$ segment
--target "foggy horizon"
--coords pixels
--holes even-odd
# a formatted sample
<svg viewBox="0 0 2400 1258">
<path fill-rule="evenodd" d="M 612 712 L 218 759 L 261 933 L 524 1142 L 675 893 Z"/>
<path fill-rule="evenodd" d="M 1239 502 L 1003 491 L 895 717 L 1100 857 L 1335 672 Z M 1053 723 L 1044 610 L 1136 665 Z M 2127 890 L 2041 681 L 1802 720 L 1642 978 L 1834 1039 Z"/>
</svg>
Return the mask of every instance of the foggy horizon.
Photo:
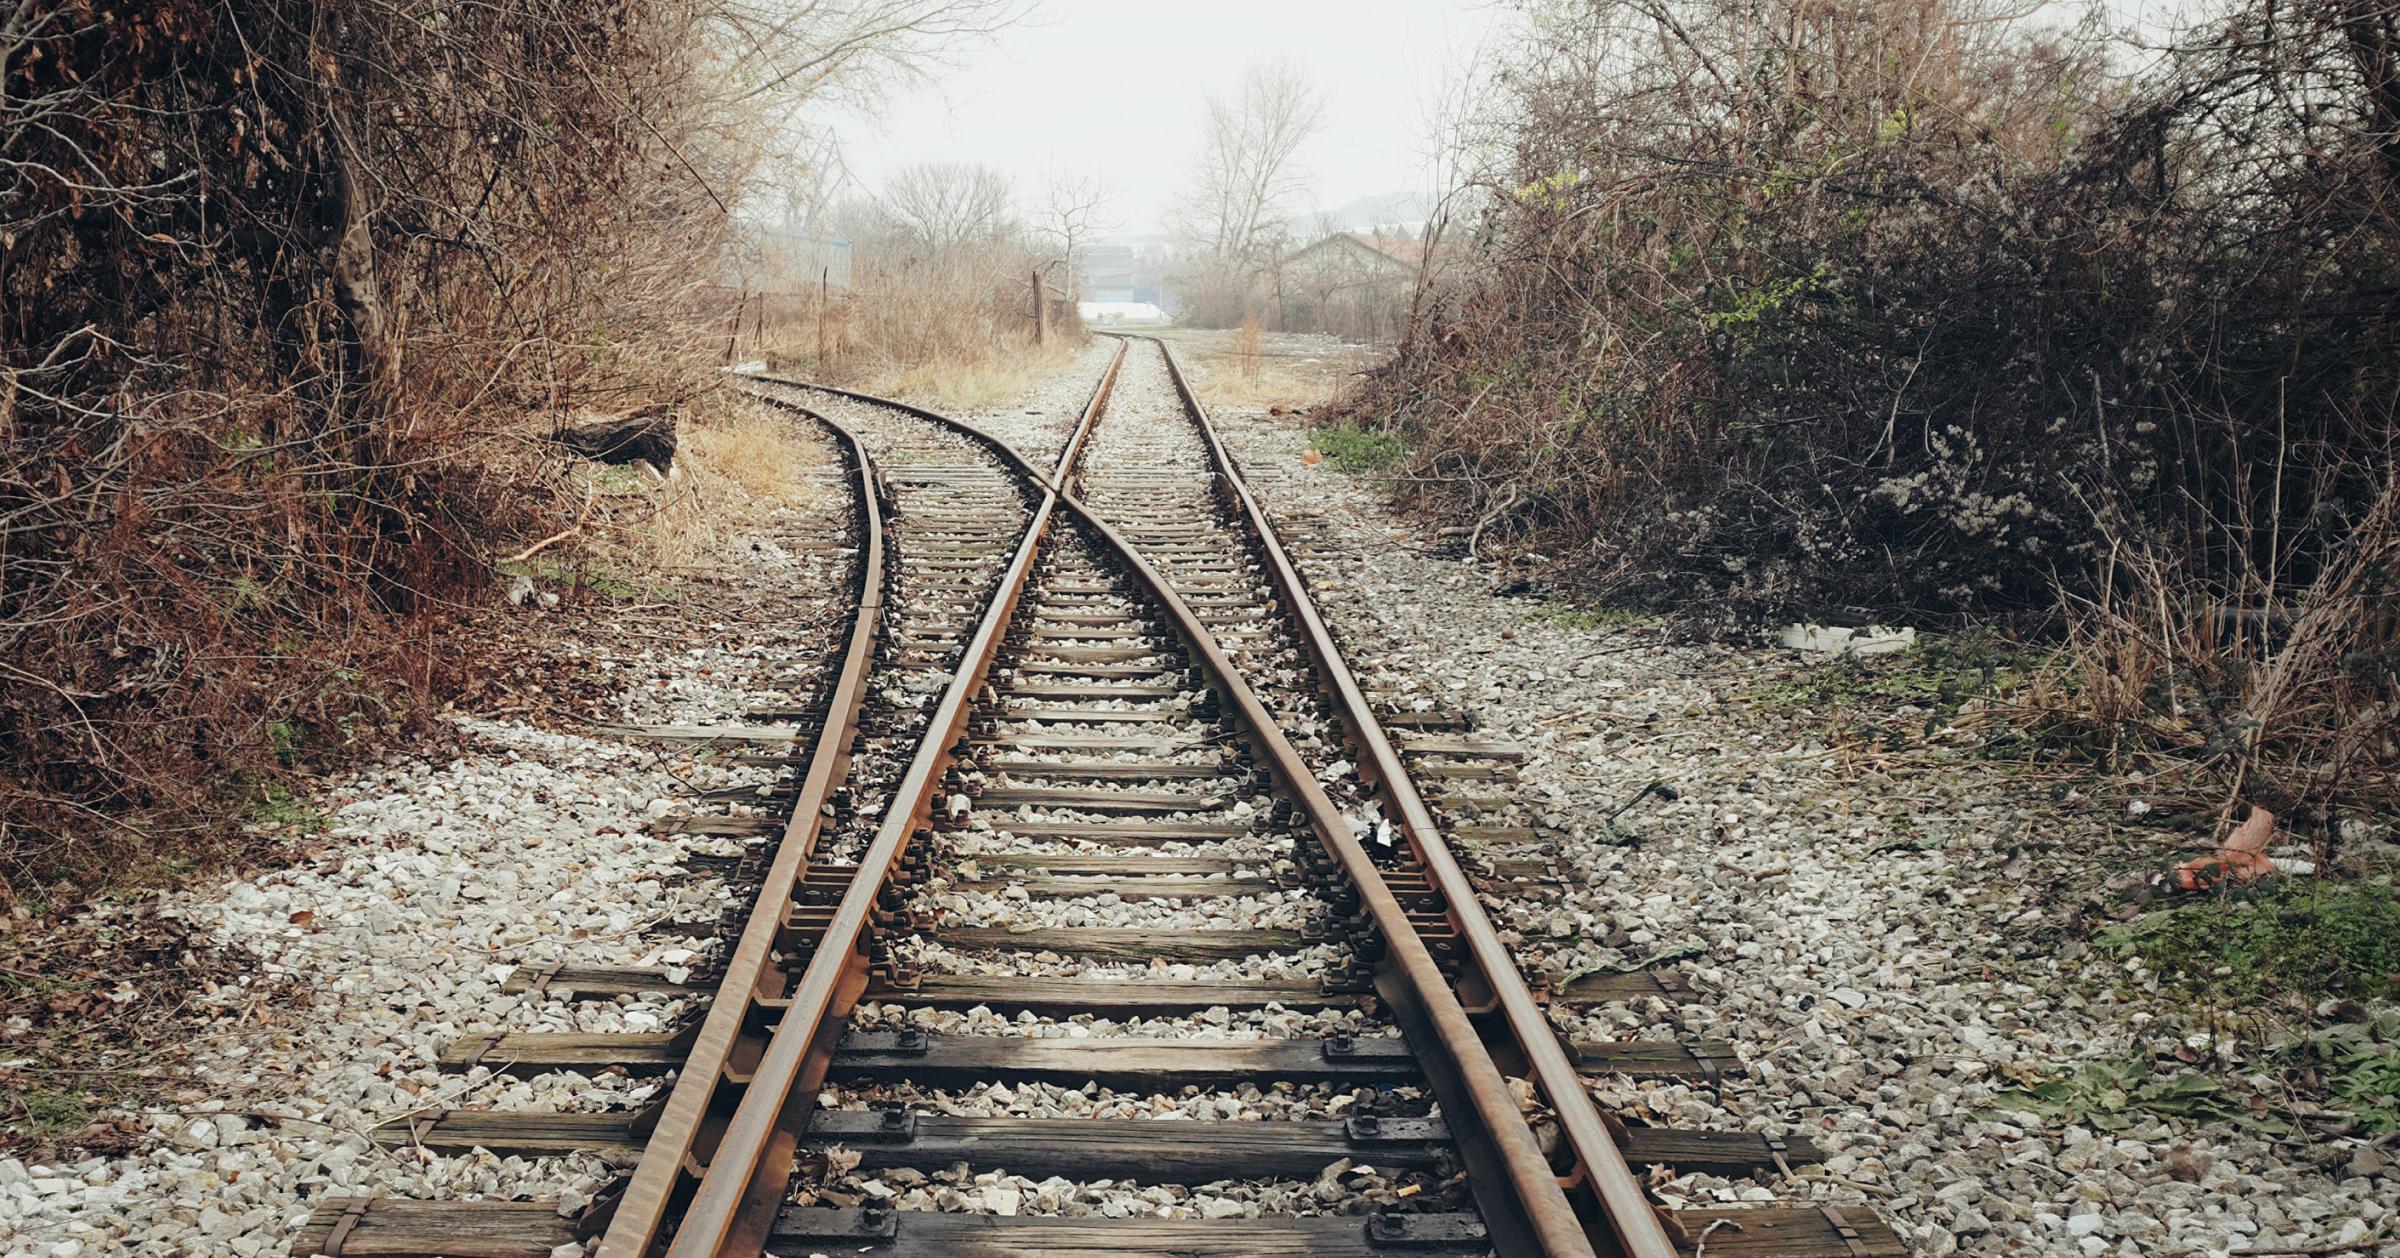
<svg viewBox="0 0 2400 1258">
<path fill-rule="evenodd" d="M 1389 4 L 1277 4 L 1262 0 L 1235 0 L 1201 9 L 1127 9 L 1086 0 L 1049 0 L 1028 20 L 991 38 L 961 43 L 913 83 L 901 84 L 867 106 L 844 108 L 832 125 L 848 192 L 875 193 L 895 169 L 925 162 L 972 162 L 994 167 L 1010 178 L 1017 206 L 1023 211 L 1052 170 L 1079 168 L 1101 172 L 1113 193 L 1115 225 L 1093 243 L 1164 235 L 1198 141 L 1206 93 L 1232 93 L 1249 67 L 1277 58 L 1295 61 L 1327 103 L 1327 125 L 1299 154 L 1309 193 L 1290 206 L 1297 218 L 1387 194 L 1431 195 L 1426 112 L 1442 85 L 1517 14 L 1485 0 L 1397 0 Z"/>
</svg>

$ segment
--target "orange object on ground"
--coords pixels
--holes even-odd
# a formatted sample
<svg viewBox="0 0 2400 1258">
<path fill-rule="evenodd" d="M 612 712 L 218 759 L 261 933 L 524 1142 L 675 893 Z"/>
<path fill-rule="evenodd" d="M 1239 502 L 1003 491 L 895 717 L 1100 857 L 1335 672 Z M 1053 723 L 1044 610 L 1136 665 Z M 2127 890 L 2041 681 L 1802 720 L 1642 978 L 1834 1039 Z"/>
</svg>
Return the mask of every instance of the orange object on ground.
<svg viewBox="0 0 2400 1258">
<path fill-rule="evenodd" d="M 2188 860 L 2178 865 L 2175 871 L 2177 885 L 2183 890 L 2194 891 L 2227 884 L 2252 882 L 2273 871 L 2273 864 L 2263 853 L 2275 834 L 2275 813 L 2253 805 L 2248 816 L 2213 854 Z"/>
</svg>

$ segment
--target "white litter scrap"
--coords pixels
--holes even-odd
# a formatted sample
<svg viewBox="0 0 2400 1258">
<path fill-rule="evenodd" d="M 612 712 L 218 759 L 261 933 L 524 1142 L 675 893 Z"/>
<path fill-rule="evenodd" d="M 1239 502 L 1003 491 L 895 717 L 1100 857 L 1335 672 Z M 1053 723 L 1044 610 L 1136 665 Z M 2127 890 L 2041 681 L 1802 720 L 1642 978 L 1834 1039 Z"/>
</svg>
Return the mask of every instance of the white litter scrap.
<svg viewBox="0 0 2400 1258">
<path fill-rule="evenodd" d="M 1889 654 L 1905 650 L 1915 644 L 1918 635 L 1913 627 L 1872 626 L 1852 627 L 1795 623 L 1788 626 L 1781 635 L 1781 645 L 1789 649 L 1820 654 L 1865 656 Z"/>
<path fill-rule="evenodd" d="M 1080 302 L 1079 312 L 1085 323 L 1107 325 L 1132 324 L 1162 324 L 1169 321 L 1162 309 L 1153 303 L 1143 302 Z"/>
</svg>

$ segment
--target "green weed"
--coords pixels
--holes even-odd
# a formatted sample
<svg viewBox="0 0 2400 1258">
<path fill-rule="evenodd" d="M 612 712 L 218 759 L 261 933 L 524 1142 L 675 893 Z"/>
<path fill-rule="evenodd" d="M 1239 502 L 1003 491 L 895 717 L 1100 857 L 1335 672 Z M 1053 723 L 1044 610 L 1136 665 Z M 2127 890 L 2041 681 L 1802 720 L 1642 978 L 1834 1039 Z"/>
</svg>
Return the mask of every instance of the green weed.
<svg viewBox="0 0 2400 1258">
<path fill-rule="evenodd" d="M 313 832 L 324 828 L 326 821 L 322 814 L 293 794 L 279 782 L 262 782 L 254 788 L 249 812 L 251 820 L 258 825 L 280 829 L 299 829 Z"/>
<path fill-rule="evenodd" d="M 646 495 L 650 489 L 650 483 L 630 465 L 597 464 L 589 466 L 588 475 L 591 483 L 599 492 L 614 496 Z"/>
<path fill-rule="evenodd" d="M 2324 1086 L 2331 1107 L 2347 1111 L 2366 1128 L 2381 1133 L 2400 1131 L 2400 1014 L 2386 1013 L 2368 1022 L 2339 1024 L 2311 1035 L 2288 1051 L 2289 1060 L 2312 1069 Z"/>
<path fill-rule="evenodd" d="M 19 1093 L 16 1099 L 22 1115 L 13 1123 L 37 1139 L 82 1128 L 91 1121 L 90 1111 L 77 1093 L 54 1087 L 34 1087 Z"/>
<path fill-rule="evenodd" d="M 278 763 L 288 768 L 296 765 L 300 748 L 305 739 L 303 728 L 293 722 L 279 719 L 269 723 L 266 730 L 271 750 Z"/>
<path fill-rule="evenodd" d="M 1912 737 L 1928 739 L 1973 702 L 2005 700 L 2017 693 L 2033 678 L 2046 656 L 2022 645 L 1986 635 L 1968 634 L 1951 637 L 1922 637 L 1908 650 L 1880 656 L 1845 655 L 1801 668 L 1790 676 L 1749 687 L 1745 697 L 1761 708 L 1777 714 L 1827 716 L 1857 726 L 1889 746 L 1900 747 Z"/>
<path fill-rule="evenodd" d="M 254 610 L 267 604 L 267 591 L 256 583 L 247 573 L 236 578 L 227 596 L 227 610 L 237 613 Z"/>
<path fill-rule="evenodd" d="M 2127 1131 L 2148 1115 L 2226 1122 L 2263 1134 L 2280 1135 L 2291 1131 L 2289 1123 L 2205 1076 L 2187 1071 L 2154 1079 L 2152 1062 L 2139 1059 L 2086 1062 L 2070 1073 L 1996 1093 L 1997 1106 L 2056 1122 L 2074 1124 L 2109 1132 Z"/>
<path fill-rule="evenodd" d="M 1362 428 L 1352 421 L 1315 430 L 1313 444 L 1337 469 L 1353 473 L 1369 473 L 1387 470 L 1402 461 L 1409 454 L 1409 443 L 1397 433 Z"/>
<path fill-rule="evenodd" d="M 2308 879 L 2277 879 L 2252 886 L 2230 888 L 2209 899 L 2145 914 L 2131 923 L 2102 932 L 2095 941 L 2099 946 L 2135 956 L 2163 983 L 2195 996 L 2239 1006 L 2275 996 L 2312 1003 L 2329 997 L 2363 1001 L 2400 998 L 2400 905 L 2391 887 Z"/>
<path fill-rule="evenodd" d="M 2043 658 L 2040 653 L 2004 640 L 1976 634 L 1951 637 L 1923 637 L 1910 649 L 1881 656 L 1840 655 L 1789 678 L 1754 687 L 1752 698 L 1771 707 L 1851 707 L 1866 704 L 1933 706 L 1953 711 L 1968 698 L 2009 694 L 2028 680 Z"/>
<path fill-rule="evenodd" d="M 504 575 L 524 575 L 550 585 L 575 585 L 622 601 L 664 601 L 668 594 L 617 576 L 603 569 L 541 560 L 527 562 L 514 562 L 499 564 L 498 571 Z"/>
<path fill-rule="evenodd" d="M 1655 624 L 1661 619 L 1657 614 L 1640 608 L 1617 606 L 1588 607 L 1565 604 L 1545 604 L 1530 613 L 1534 619 L 1576 630 L 1593 631 L 1630 628 Z"/>
</svg>

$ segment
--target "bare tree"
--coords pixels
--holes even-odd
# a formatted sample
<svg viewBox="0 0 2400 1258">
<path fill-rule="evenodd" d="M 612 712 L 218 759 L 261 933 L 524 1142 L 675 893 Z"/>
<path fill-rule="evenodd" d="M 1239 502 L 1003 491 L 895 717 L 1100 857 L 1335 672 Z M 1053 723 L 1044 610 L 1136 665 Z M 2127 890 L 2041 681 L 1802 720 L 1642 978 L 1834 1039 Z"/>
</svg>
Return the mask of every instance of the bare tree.
<svg viewBox="0 0 2400 1258">
<path fill-rule="evenodd" d="M 1038 209 L 1037 230 L 1054 245 L 1066 263 L 1070 286 L 1069 299 L 1080 298 L 1080 286 L 1076 255 L 1079 246 L 1117 226 L 1114 191 L 1103 173 L 1094 167 L 1054 169 L 1045 180 Z"/>
<path fill-rule="evenodd" d="M 1187 229 L 1217 261 L 1248 267 L 1278 243 L 1280 220 L 1307 187 L 1306 173 L 1296 162 L 1301 147 L 1327 124 L 1326 100 L 1294 61 L 1278 60 L 1252 66 L 1236 95 L 1207 97 L 1201 147 L 1195 166 L 1195 184 L 1185 206 Z"/>
<path fill-rule="evenodd" d="M 1010 180 L 994 167 L 970 163 L 920 163 L 899 169 L 887 182 L 879 202 L 882 215 L 894 231 L 915 247 L 934 254 L 966 244 L 988 242 L 1007 234 L 1012 226 L 1009 214 L 1012 191 Z"/>
<path fill-rule="evenodd" d="M 870 97 L 891 78 L 919 75 L 961 41 L 993 34 L 1022 18 L 1034 5 L 1028 0 L 694 0 L 694 8 L 711 29 L 733 103 L 772 96 L 786 101 Z"/>
</svg>

